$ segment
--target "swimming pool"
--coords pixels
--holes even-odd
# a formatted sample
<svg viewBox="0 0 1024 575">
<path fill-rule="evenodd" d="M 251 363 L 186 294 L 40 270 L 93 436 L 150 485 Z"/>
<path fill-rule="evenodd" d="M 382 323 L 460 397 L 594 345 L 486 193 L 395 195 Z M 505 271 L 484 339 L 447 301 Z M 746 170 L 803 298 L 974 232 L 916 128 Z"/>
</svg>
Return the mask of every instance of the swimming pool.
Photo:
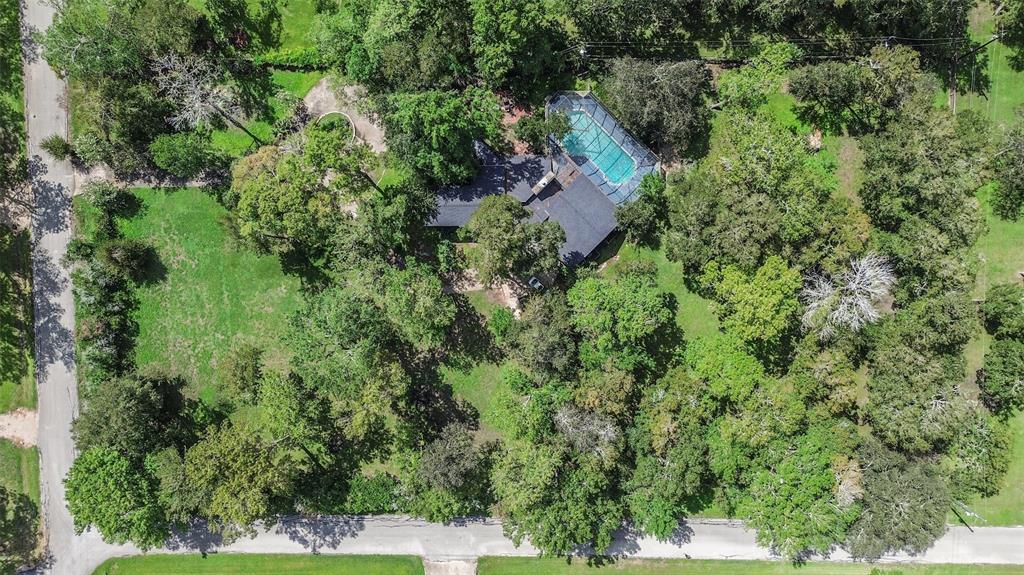
<svg viewBox="0 0 1024 575">
<path fill-rule="evenodd" d="M 594 163 L 610 184 L 619 185 L 631 179 L 636 170 L 636 164 L 632 157 L 599 125 L 591 117 L 586 111 L 573 110 L 566 113 L 573 129 L 561 140 L 565 148 L 571 156 L 584 156 Z"/>
</svg>

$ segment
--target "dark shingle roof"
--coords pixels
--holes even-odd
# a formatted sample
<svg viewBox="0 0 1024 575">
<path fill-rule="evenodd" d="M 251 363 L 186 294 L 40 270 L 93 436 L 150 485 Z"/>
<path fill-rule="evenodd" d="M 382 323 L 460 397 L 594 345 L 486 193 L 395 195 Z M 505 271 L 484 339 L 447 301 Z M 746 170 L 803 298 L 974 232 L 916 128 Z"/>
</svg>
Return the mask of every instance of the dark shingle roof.
<svg viewBox="0 0 1024 575">
<path fill-rule="evenodd" d="M 560 250 L 560 257 L 566 265 L 573 266 L 585 259 L 615 228 L 617 224 L 614 215 L 615 205 L 587 178 L 578 176 L 568 188 L 560 191 L 544 199 L 535 199 L 526 206 L 536 213 L 544 212 L 553 220 L 558 222 L 565 232 L 566 240 Z"/>
<path fill-rule="evenodd" d="M 430 225 L 441 227 L 460 227 L 465 225 L 486 196 L 508 193 L 526 204 L 531 213 L 530 222 L 555 221 L 565 230 L 566 240 L 560 250 L 560 255 L 564 263 L 571 266 L 579 263 L 615 229 L 614 204 L 588 177 L 579 176 L 564 190 L 554 181 L 538 198 L 532 195 L 533 188 L 549 171 L 550 160 L 542 156 L 519 155 L 504 159 L 484 144 L 476 146 L 476 154 L 482 165 L 473 181 L 465 185 L 441 187 L 437 193 L 438 210 Z"/>
</svg>

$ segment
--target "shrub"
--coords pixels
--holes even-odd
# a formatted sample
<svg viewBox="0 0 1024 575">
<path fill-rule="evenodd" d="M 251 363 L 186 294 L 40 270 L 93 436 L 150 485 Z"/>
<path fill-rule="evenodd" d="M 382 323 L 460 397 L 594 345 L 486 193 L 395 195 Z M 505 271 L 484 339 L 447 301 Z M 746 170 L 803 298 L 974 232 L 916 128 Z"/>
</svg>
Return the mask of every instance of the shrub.
<svg viewBox="0 0 1024 575">
<path fill-rule="evenodd" d="M 44 139 L 41 143 L 41 148 L 51 155 L 55 159 L 61 161 L 66 160 L 72 156 L 74 151 L 73 147 L 61 136 L 54 134 Z"/>
<path fill-rule="evenodd" d="M 1001 414 L 1007 414 L 1024 407 L 1024 341 L 1005 339 L 997 339 L 992 345 L 985 357 L 984 369 L 979 382 L 984 402 L 994 411 Z"/>
<path fill-rule="evenodd" d="M 178 133 L 159 135 L 149 146 L 149 153 L 155 165 L 159 168 L 175 176 L 183 178 L 192 178 L 197 176 L 209 167 L 214 157 L 209 134 L 205 132 L 183 132 Z"/>
<path fill-rule="evenodd" d="M 112 269 L 136 282 L 140 280 L 146 269 L 150 251 L 150 247 L 142 241 L 128 238 L 116 238 L 101 244 L 100 255 L 101 261 Z"/>
<path fill-rule="evenodd" d="M 986 299 L 981 308 L 984 317 L 986 329 L 989 333 L 998 337 L 1024 339 L 1024 285 L 1018 284 L 999 284 L 990 287 L 986 294 Z"/>
<path fill-rule="evenodd" d="M 975 410 L 960 428 L 960 433 L 951 446 L 949 451 L 951 468 L 950 483 L 955 495 L 962 500 L 969 500 L 978 495 L 991 496 L 998 492 L 1009 466 L 1012 443 L 1012 436 L 1005 423 L 999 422 L 982 410 Z"/>
<path fill-rule="evenodd" d="M 494 337 L 496 342 L 500 345 L 509 331 L 515 320 L 511 311 L 504 306 L 495 310 L 488 321 L 488 329 Z"/>
<path fill-rule="evenodd" d="M 441 240 L 438 244 L 437 249 L 438 269 L 443 274 L 453 274 L 462 270 L 465 266 L 464 257 L 462 253 L 455 244 L 449 240 Z"/>
<path fill-rule="evenodd" d="M 255 403 L 259 392 L 259 385 L 263 375 L 263 350 L 258 346 L 248 343 L 242 343 L 232 347 L 226 356 L 218 362 L 216 372 L 219 383 L 230 395 L 233 399 L 244 402 Z"/>
<path fill-rule="evenodd" d="M 667 212 L 667 202 L 665 194 L 665 182 L 659 175 L 649 174 L 642 179 L 639 189 L 639 196 L 632 202 L 621 205 L 616 208 L 615 216 L 619 226 L 626 234 L 628 240 L 634 243 L 646 243 L 653 242 L 664 225 Z"/>
<path fill-rule="evenodd" d="M 540 111 L 516 121 L 514 128 L 514 134 L 516 138 L 525 142 L 532 153 L 544 153 L 547 148 L 547 136 L 552 134 L 558 141 L 570 131 L 570 125 L 567 117 L 561 113 L 554 113 L 546 119 Z"/>
<path fill-rule="evenodd" d="M 90 167 L 106 161 L 109 155 L 109 144 L 102 140 L 94 133 L 89 132 L 74 136 L 73 147 L 75 154 L 79 161 L 87 167 Z"/>
<path fill-rule="evenodd" d="M 392 513 L 399 510 L 398 481 L 394 476 L 386 473 L 382 473 L 369 476 L 358 474 L 350 481 L 344 507 L 344 512 L 352 514 L 371 514 Z"/>
<path fill-rule="evenodd" d="M 253 64 L 274 67 L 307 70 L 322 70 L 328 66 L 317 49 L 312 47 L 286 48 L 275 50 L 253 57 Z"/>
</svg>

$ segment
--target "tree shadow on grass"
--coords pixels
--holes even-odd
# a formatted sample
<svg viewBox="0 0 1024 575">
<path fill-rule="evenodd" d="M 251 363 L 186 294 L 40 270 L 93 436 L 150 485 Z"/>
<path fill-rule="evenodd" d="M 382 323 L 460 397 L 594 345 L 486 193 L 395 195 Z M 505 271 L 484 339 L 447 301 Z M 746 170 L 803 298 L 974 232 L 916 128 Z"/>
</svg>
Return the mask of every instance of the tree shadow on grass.
<svg viewBox="0 0 1024 575">
<path fill-rule="evenodd" d="M 482 362 L 493 362 L 499 360 L 501 355 L 492 335 L 486 326 L 484 317 L 475 310 L 467 297 L 460 293 L 453 293 L 452 298 L 456 307 L 456 316 L 452 326 L 448 332 L 444 346 L 443 359 L 444 364 L 455 369 L 465 370 L 470 369 Z"/>
<path fill-rule="evenodd" d="M 24 381 L 30 369 L 25 357 L 27 351 L 33 348 L 31 281 L 29 254 L 31 249 L 28 230 L 15 232 L 0 224 L 0 384 L 11 382 L 17 385 Z"/>
<path fill-rule="evenodd" d="M 141 286 L 151 286 L 162 282 L 166 280 L 168 272 L 166 265 L 162 261 L 156 249 L 150 245 L 145 248 L 139 261 L 139 266 L 133 273 L 133 279 Z"/>
<path fill-rule="evenodd" d="M 402 411 L 403 420 L 407 422 L 415 442 L 425 444 L 438 438 L 442 430 L 450 424 L 464 424 L 474 431 L 479 428 L 479 412 L 475 407 L 465 400 L 455 395 L 451 385 L 442 378 L 439 369 L 441 364 L 434 357 L 425 357 L 411 362 L 410 370 L 413 380 L 407 396 L 407 401 Z"/>
</svg>

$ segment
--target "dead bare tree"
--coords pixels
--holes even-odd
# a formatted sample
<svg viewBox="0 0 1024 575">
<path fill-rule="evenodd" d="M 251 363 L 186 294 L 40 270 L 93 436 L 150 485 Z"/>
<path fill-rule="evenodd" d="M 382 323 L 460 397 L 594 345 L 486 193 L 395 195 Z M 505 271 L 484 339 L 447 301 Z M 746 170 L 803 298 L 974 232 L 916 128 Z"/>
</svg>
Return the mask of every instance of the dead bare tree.
<svg viewBox="0 0 1024 575">
<path fill-rule="evenodd" d="M 801 297 L 807 309 L 801 321 L 805 329 L 817 331 L 821 340 L 829 340 L 841 327 L 856 332 L 865 326 L 878 320 L 881 316 L 881 305 L 890 295 L 895 279 L 892 269 L 884 257 L 872 252 L 862 257 L 851 261 L 849 268 L 836 277 L 829 277 L 815 274 L 810 277 L 801 293 Z"/>
<path fill-rule="evenodd" d="M 167 119 L 176 129 L 208 126 L 218 117 L 240 129 L 261 145 L 265 143 L 234 117 L 240 112 L 235 95 L 220 80 L 220 74 L 209 61 L 193 56 L 182 57 L 171 53 L 156 60 L 153 65 L 158 86 L 162 93 L 177 104 L 178 112 Z"/>
<path fill-rule="evenodd" d="M 592 453 L 604 458 L 613 453 L 614 445 L 619 439 L 619 431 L 612 420 L 608 418 L 595 413 L 583 410 L 572 404 L 566 404 L 559 408 L 553 418 L 556 427 L 578 451 L 585 453 Z"/>
</svg>

